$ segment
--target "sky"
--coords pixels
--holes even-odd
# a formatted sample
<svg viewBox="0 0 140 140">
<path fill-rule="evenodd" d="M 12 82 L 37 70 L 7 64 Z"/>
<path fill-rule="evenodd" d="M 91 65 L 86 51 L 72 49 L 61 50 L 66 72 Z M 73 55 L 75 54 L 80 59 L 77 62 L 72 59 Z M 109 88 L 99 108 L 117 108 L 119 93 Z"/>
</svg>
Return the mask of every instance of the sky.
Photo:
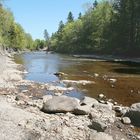
<svg viewBox="0 0 140 140">
<path fill-rule="evenodd" d="M 57 31 L 58 25 L 61 20 L 64 22 L 66 22 L 67 16 L 70 10 L 72 12 L 75 18 L 77 18 L 79 13 L 80 12 L 84 13 L 85 12 L 85 8 L 87 3 L 91 3 L 94 1 L 92 0 L 6 0 L 5 2 L 5 6 L 12 11 L 13 14 L 15 18 L 16 22 L 20 23 L 26 32 L 31 34 L 33 38 L 34 39 L 38 39 L 36 38 L 42 39 L 44 38 L 43 33 L 46 28 L 50 35 L 54 32 Z"/>
</svg>

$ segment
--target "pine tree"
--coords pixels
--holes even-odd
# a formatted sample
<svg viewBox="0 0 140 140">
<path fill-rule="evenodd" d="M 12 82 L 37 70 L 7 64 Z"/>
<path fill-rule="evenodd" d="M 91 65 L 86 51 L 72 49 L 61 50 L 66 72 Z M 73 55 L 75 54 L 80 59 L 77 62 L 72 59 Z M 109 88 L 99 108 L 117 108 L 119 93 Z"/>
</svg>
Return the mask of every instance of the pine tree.
<svg viewBox="0 0 140 140">
<path fill-rule="evenodd" d="M 67 18 L 67 22 L 69 23 L 74 21 L 74 18 L 72 12 L 70 11 Z"/>
</svg>

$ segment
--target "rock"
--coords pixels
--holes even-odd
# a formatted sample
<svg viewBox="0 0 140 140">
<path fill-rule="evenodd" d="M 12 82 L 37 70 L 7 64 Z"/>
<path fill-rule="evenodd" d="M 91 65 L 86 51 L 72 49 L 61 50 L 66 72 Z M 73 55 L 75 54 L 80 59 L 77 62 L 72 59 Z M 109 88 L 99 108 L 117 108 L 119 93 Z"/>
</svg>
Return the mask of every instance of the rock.
<svg viewBox="0 0 140 140">
<path fill-rule="evenodd" d="M 134 103 L 136 104 L 132 104 L 130 108 L 125 114 L 124 116 L 129 117 L 131 121 L 134 126 L 138 126 L 139 128 L 140 124 L 140 103 Z"/>
<path fill-rule="evenodd" d="M 98 73 L 94 73 L 94 77 L 99 77 L 99 74 Z"/>
<path fill-rule="evenodd" d="M 115 111 L 120 113 L 122 111 L 122 107 L 120 106 L 114 105 L 113 108 Z"/>
<path fill-rule="evenodd" d="M 131 109 L 136 111 L 140 112 L 140 103 L 136 103 L 131 105 Z"/>
<path fill-rule="evenodd" d="M 113 140 L 112 136 L 109 135 L 105 133 L 101 132 L 97 133 L 98 132 L 94 132 L 93 134 L 92 132 L 92 140 Z"/>
<path fill-rule="evenodd" d="M 95 83 L 94 81 L 82 80 L 77 80 L 79 81 L 73 80 L 62 80 L 63 83 L 70 84 L 68 83 L 73 84 L 82 84 L 83 85 Z"/>
<path fill-rule="evenodd" d="M 91 107 L 86 105 L 84 106 L 79 106 L 75 109 L 74 110 L 74 114 L 79 115 L 88 115 L 90 112 Z"/>
<path fill-rule="evenodd" d="M 79 106 L 79 102 L 78 99 L 70 97 L 64 96 L 53 96 L 55 97 L 51 97 L 53 98 L 49 100 L 44 103 L 43 106 L 42 111 L 46 113 L 63 113 L 70 112 L 74 112 L 75 108 L 77 108 Z"/>
<path fill-rule="evenodd" d="M 96 104 L 95 103 L 94 108 L 100 109 L 98 108 L 101 108 L 106 109 L 112 111 L 113 107 L 113 104 L 109 103 L 106 104 L 100 103 Z"/>
<path fill-rule="evenodd" d="M 49 100 L 52 99 L 53 96 L 51 95 L 47 95 L 43 96 L 43 101 L 44 103 Z"/>
<path fill-rule="evenodd" d="M 104 104 L 108 103 L 107 102 L 103 100 L 99 100 L 99 103 Z"/>
<path fill-rule="evenodd" d="M 100 94 L 97 96 L 101 99 L 103 99 L 105 97 L 104 94 Z"/>
<path fill-rule="evenodd" d="M 43 106 L 43 101 L 38 99 L 39 100 L 33 100 L 33 105 L 34 107 L 38 107 L 40 110 Z"/>
<path fill-rule="evenodd" d="M 25 101 L 29 100 L 29 97 L 22 93 L 21 93 L 17 95 L 15 99 L 17 101 L 21 100 Z"/>
<path fill-rule="evenodd" d="M 53 74 L 57 76 L 60 77 L 66 75 L 65 73 L 61 72 L 57 72 Z"/>
<path fill-rule="evenodd" d="M 28 90 L 23 90 L 20 92 L 24 93 L 28 92 Z"/>
<path fill-rule="evenodd" d="M 91 107 L 95 104 L 98 104 L 98 101 L 96 99 L 89 97 L 85 96 L 84 98 L 80 103 L 83 107 L 83 105 L 87 105 Z"/>
<path fill-rule="evenodd" d="M 114 101 L 114 105 L 117 105 L 119 103 L 115 102 Z"/>
<path fill-rule="evenodd" d="M 103 122 L 99 120 L 93 120 L 92 122 L 92 126 L 91 126 L 93 129 L 98 131 L 99 132 L 104 132 L 107 127 L 107 125 Z"/>
<path fill-rule="evenodd" d="M 115 116 L 115 112 L 112 110 L 111 109 L 108 105 L 103 105 L 105 104 L 99 105 L 101 104 L 97 105 L 93 108 L 92 108 L 90 113 L 89 116 L 91 120 L 99 120 L 104 123 L 108 125 L 109 125 L 115 122 L 116 118 Z"/>
<path fill-rule="evenodd" d="M 118 80 L 116 79 L 114 79 L 112 78 L 108 80 L 111 82 L 109 83 L 114 83 Z"/>
<path fill-rule="evenodd" d="M 123 123 L 126 124 L 131 124 L 131 122 L 130 118 L 126 117 L 123 117 L 122 120 Z"/>
</svg>

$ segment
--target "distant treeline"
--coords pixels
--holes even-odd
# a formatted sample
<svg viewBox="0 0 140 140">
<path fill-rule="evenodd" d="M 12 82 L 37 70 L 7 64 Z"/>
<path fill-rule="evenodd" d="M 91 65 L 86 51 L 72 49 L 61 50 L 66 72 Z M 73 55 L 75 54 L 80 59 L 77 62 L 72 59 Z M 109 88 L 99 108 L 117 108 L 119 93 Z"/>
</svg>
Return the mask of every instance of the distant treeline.
<svg viewBox="0 0 140 140">
<path fill-rule="evenodd" d="M 80 12 L 78 19 L 74 19 L 72 12 L 69 12 L 66 23 L 63 23 L 63 21 L 60 21 L 58 29 L 51 37 L 50 42 L 51 49 L 58 52 L 62 53 L 77 54 L 81 53 L 84 54 L 94 54 L 92 53 L 106 54 L 136 56 L 140 56 L 140 0 L 104 0 L 98 3 L 96 0 L 95 1 L 88 9 L 83 16 Z"/>
<path fill-rule="evenodd" d="M 44 40 L 40 40 L 40 39 L 33 40 L 31 35 L 30 34 L 25 32 L 21 25 L 15 22 L 12 12 L 5 8 L 2 4 L 2 0 L 0 0 L 0 48 L 4 49 L 17 51 L 20 50 L 24 50 L 28 49 L 33 50 L 41 49 L 41 48 L 45 47 L 46 43 Z"/>
</svg>

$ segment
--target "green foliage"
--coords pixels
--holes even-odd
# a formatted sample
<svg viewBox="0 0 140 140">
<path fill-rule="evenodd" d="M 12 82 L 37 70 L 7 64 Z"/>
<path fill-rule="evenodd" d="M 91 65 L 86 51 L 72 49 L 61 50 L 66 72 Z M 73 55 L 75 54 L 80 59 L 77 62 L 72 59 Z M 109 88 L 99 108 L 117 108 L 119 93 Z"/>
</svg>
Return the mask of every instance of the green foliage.
<svg viewBox="0 0 140 140">
<path fill-rule="evenodd" d="M 29 49 L 33 47 L 33 40 L 30 34 L 25 33 L 24 29 L 21 26 L 21 25 L 15 22 L 13 15 L 10 11 L 3 7 L 1 2 L 0 0 L 1 5 L 0 6 L 0 46 L 3 46 L 4 50 L 5 49 L 11 48 L 16 51 L 18 50 L 22 50 L 27 48 Z"/>
<path fill-rule="evenodd" d="M 33 46 L 32 50 L 39 50 L 44 48 L 45 46 L 45 41 L 44 40 L 36 39 L 33 44 Z"/>
<path fill-rule="evenodd" d="M 69 23 L 74 21 L 74 18 L 72 12 L 70 11 L 67 18 L 67 22 Z"/>
<path fill-rule="evenodd" d="M 78 20 L 77 18 L 75 21 L 71 12 L 69 12 L 67 20 L 67 23 L 64 25 L 62 21 L 60 22 L 59 27 L 57 32 L 53 34 L 50 41 L 52 49 L 59 52 L 64 53 L 101 53 L 118 54 L 122 54 L 135 55 L 135 54 L 140 56 L 140 5 L 140 1 L 136 0 L 116 0 L 112 1 L 108 0 L 100 1 L 99 3 L 95 0 L 92 7 L 89 8 L 84 15 L 79 14 Z"/>
</svg>

